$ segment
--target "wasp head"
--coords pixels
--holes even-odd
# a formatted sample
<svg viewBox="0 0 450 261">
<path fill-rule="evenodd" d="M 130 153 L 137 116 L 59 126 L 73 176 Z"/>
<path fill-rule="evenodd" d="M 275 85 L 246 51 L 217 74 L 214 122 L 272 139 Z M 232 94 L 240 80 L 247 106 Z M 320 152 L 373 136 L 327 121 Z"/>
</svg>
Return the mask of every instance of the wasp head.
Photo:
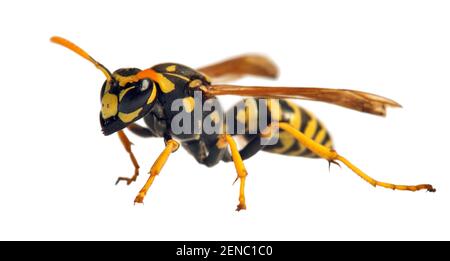
<svg viewBox="0 0 450 261">
<path fill-rule="evenodd" d="M 112 74 L 107 68 L 93 58 L 86 52 L 78 46 L 71 42 L 63 38 L 55 36 L 51 38 L 52 42 L 59 44 L 71 50 L 90 62 L 105 75 L 106 80 L 101 90 L 101 102 L 102 104 L 100 116 L 100 121 L 103 133 L 109 135 L 124 128 L 128 125 L 144 116 L 153 107 L 157 92 L 155 83 L 149 78 L 145 72 L 135 68 L 123 68 L 116 71 Z M 140 72 L 144 72 L 139 75 Z"/>
<path fill-rule="evenodd" d="M 104 82 L 101 91 L 101 106 L 100 121 L 103 133 L 109 135 L 117 131 L 122 129 L 131 123 L 136 121 L 144 116 L 153 107 L 157 91 L 154 81 L 148 78 L 139 79 L 135 76 L 140 70 L 136 68 L 123 68 L 113 72 L 111 79 Z"/>
</svg>

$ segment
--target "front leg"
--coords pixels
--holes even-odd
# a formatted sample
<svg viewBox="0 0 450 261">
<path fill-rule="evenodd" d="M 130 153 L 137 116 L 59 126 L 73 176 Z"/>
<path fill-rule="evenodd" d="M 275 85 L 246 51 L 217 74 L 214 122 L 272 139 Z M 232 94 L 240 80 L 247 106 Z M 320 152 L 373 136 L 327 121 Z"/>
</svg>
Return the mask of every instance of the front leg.
<svg viewBox="0 0 450 261">
<path fill-rule="evenodd" d="M 134 168 L 134 174 L 131 178 L 125 177 L 119 177 L 116 182 L 116 186 L 120 181 L 126 181 L 127 185 L 129 185 L 136 180 L 139 174 L 139 169 L 140 167 L 131 149 L 132 144 L 122 129 L 121 131 L 118 131 L 118 135 L 125 149 L 128 153 L 133 164 Z"/>
</svg>

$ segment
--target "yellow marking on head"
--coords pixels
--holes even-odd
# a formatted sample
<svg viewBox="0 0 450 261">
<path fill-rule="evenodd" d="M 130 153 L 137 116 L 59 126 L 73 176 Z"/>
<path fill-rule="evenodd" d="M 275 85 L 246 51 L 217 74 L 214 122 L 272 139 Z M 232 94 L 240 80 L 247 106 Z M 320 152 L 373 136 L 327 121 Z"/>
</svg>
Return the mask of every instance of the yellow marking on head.
<svg viewBox="0 0 450 261">
<path fill-rule="evenodd" d="M 119 86 L 123 87 L 128 83 L 136 82 L 140 80 L 134 75 L 128 76 L 122 76 L 117 74 L 113 74 L 113 78 L 119 83 Z"/>
<path fill-rule="evenodd" d="M 193 111 L 195 106 L 195 101 L 193 97 L 187 97 L 183 99 L 183 104 L 185 111 L 189 113 Z"/>
<path fill-rule="evenodd" d="M 186 81 L 190 81 L 191 80 L 187 77 L 179 74 L 173 73 L 163 73 L 166 75 L 170 75 L 181 79 Z"/>
<path fill-rule="evenodd" d="M 119 112 L 118 116 L 120 120 L 126 123 L 131 122 L 136 118 L 137 118 L 139 114 L 142 110 L 142 108 L 140 108 L 130 113 L 125 113 Z"/>
<path fill-rule="evenodd" d="M 167 66 L 166 69 L 167 72 L 172 72 L 176 71 L 176 65 L 169 65 L 171 66 Z"/>
<path fill-rule="evenodd" d="M 157 91 L 157 89 L 154 82 L 153 83 L 153 87 L 152 92 L 148 100 L 147 99 L 147 104 L 149 104 L 153 102 L 156 97 Z"/>
<path fill-rule="evenodd" d="M 118 108 L 118 98 L 117 96 L 110 93 L 105 93 L 102 98 L 102 106 L 101 111 L 103 119 L 106 119 L 113 116 L 117 114 Z"/>
<path fill-rule="evenodd" d="M 277 121 L 279 121 L 281 118 L 281 109 L 280 104 L 278 99 L 269 99 L 267 100 L 267 104 L 269 111 L 270 111 L 272 120 Z"/>
<path fill-rule="evenodd" d="M 124 90 L 122 90 L 119 94 L 119 101 L 121 101 L 123 97 L 126 93 L 132 89 L 136 88 L 134 87 L 130 87 L 132 88 L 128 88 Z"/>
<path fill-rule="evenodd" d="M 196 79 L 194 80 L 189 83 L 189 87 L 191 88 L 195 88 L 200 86 L 201 84 L 202 86 L 202 81 L 200 79 Z"/>
</svg>

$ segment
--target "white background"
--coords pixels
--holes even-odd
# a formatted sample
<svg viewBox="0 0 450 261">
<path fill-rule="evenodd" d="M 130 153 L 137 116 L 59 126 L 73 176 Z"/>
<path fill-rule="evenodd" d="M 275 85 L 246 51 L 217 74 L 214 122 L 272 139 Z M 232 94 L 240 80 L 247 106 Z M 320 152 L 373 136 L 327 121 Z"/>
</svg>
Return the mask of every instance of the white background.
<svg viewBox="0 0 450 261">
<path fill-rule="evenodd" d="M 0 54 L 1 90 L 0 239 L 182 240 L 416 240 L 449 239 L 450 176 L 448 162 L 450 66 L 449 5 L 447 1 L 317 1 L 306 3 L 299 1 L 169 1 L 99 1 L 91 2 L 43 1 L 2 1 L 0 6 L 1 42 Z M 316 114 L 331 130 L 338 151 L 375 178 L 384 181 L 410 184 L 431 183 L 438 189 L 436 193 L 395 191 L 372 187 L 345 168 L 334 167 L 328 172 L 327 162 L 262 153 L 245 162 L 249 173 L 246 189 L 248 211 L 235 212 L 239 186 L 231 186 L 236 174 L 233 165 L 222 163 L 211 169 L 200 165 L 182 149 L 172 155 L 145 200 L 145 205 L 133 205 L 133 199 L 147 178 L 146 172 L 164 147 L 161 139 L 142 139 L 130 134 L 136 155 L 142 167 L 138 181 L 132 185 L 114 185 L 117 176 L 132 175 L 133 168 L 116 135 L 105 137 L 101 134 L 98 120 L 100 91 L 103 75 L 83 59 L 48 40 L 53 35 L 60 35 L 75 42 L 112 70 L 130 66 L 145 68 L 161 62 L 179 62 L 195 68 L 231 56 L 248 52 L 265 53 L 278 63 L 281 73 L 277 82 L 251 77 L 238 82 L 242 84 L 310 86 L 357 89 L 377 93 L 397 100 L 404 108 L 389 111 L 385 119 L 322 103 L 298 102 Z M 236 101 L 235 97 L 224 99 L 228 105 Z"/>
</svg>

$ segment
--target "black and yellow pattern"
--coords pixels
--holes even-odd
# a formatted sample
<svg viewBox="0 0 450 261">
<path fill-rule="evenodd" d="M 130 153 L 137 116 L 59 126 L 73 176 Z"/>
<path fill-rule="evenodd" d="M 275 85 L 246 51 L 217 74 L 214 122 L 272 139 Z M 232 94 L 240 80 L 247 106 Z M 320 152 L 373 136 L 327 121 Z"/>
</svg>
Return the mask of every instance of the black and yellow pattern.
<svg viewBox="0 0 450 261">
<path fill-rule="evenodd" d="M 317 119 L 315 115 L 298 105 L 286 99 L 270 99 L 263 100 L 261 104 L 267 105 L 268 121 L 277 122 L 284 122 L 288 123 L 294 128 L 305 134 L 307 137 L 324 146 L 331 149 L 333 148 L 333 144 L 330 133 L 325 127 L 322 122 Z M 279 154 L 294 156 L 299 156 L 313 158 L 318 158 L 318 156 L 302 145 L 290 134 L 280 128 L 277 144 L 266 146 L 262 150 L 269 152 Z M 256 126 L 257 122 L 251 122 L 258 120 L 258 104 L 261 100 L 252 98 L 248 98 L 243 101 L 244 105 L 239 108 L 236 114 L 237 121 L 245 121 L 248 131 L 248 126 Z M 245 135 L 247 139 L 250 135 Z"/>
<path fill-rule="evenodd" d="M 160 172 L 171 153 L 176 151 L 180 145 L 188 151 L 201 164 L 211 167 L 222 161 L 233 161 L 240 183 L 238 210 L 246 209 L 245 195 L 244 191 L 247 173 L 243 161 L 251 157 L 261 150 L 278 154 L 316 158 L 320 157 L 332 163 L 341 162 L 363 179 L 372 185 L 398 190 L 415 191 L 419 190 L 436 191 L 430 184 L 408 185 L 400 185 L 378 181 L 370 177 L 333 149 L 333 144 L 329 133 L 322 123 L 309 111 L 283 98 L 297 98 L 327 102 L 363 112 L 385 116 L 386 106 L 401 107 L 395 101 L 373 94 L 355 90 L 306 87 L 273 87 L 212 84 L 208 74 L 214 80 L 225 77 L 233 78 L 250 75 L 274 78 L 278 75 L 276 67 L 268 58 L 252 55 L 245 55 L 195 70 L 189 67 L 175 63 L 160 64 L 144 70 L 136 68 L 121 68 L 112 73 L 78 46 L 61 37 L 52 37 L 51 41 L 66 47 L 90 62 L 105 75 L 106 79 L 101 90 L 101 101 L 100 124 L 105 135 L 117 133 L 134 166 L 134 173 L 132 177 L 119 177 L 118 181 L 125 181 L 129 184 L 137 179 L 139 172 L 139 165 L 131 149 L 131 143 L 122 129 L 126 128 L 138 135 L 145 137 L 160 137 L 164 139 L 166 146 L 151 168 L 149 178 L 135 199 L 135 203 L 141 203 L 155 178 Z M 228 112 L 225 119 L 221 119 L 222 106 L 214 105 L 216 111 L 202 111 L 200 116 L 195 117 L 196 108 L 205 105 L 212 105 L 218 95 L 235 95 L 259 98 L 248 98 L 240 102 Z M 192 131 L 194 126 L 201 126 L 205 120 L 218 126 L 218 132 L 210 132 L 200 128 L 199 132 Z M 179 115 L 194 116 L 183 118 L 182 124 L 188 130 L 180 133 L 174 130 L 173 120 Z M 233 136 L 243 137 L 247 140 L 246 144 L 239 150 Z M 262 142 L 265 138 L 278 135 L 276 144 L 269 144 Z M 148 127 L 143 127 L 134 123 L 142 117 Z M 270 126 L 259 126 L 264 118 Z M 194 98 L 201 97 L 201 104 Z M 227 120 L 232 115 L 231 125 Z M 172 109 L 173 104 L 179 108 Z M 274 130 L 279 126 L 279 132 Z"/>
<path fill-rule="evenodd" d="M 286 122 L 316 142 L 328 148 L 333 148 L 333 143 L 330 134 L 323 124 L 317 119 L 315 115 L 303 108 L 287 100 L 279 100 L 279 105 L 280 103 L 282 117 L 280 122 Z M 281 150 L 281 153 L 285 155 L 298 156 L 317 158 L 318 156 L 313 153 L 308 149 L 298 143 L 294 137 L 285 131 L 280 129 L 279 134 L 279 141 L 276 145 L 265 148 L 266 151 L 270 152 L 279 153 L 278 150 Z"/>
</svg>

